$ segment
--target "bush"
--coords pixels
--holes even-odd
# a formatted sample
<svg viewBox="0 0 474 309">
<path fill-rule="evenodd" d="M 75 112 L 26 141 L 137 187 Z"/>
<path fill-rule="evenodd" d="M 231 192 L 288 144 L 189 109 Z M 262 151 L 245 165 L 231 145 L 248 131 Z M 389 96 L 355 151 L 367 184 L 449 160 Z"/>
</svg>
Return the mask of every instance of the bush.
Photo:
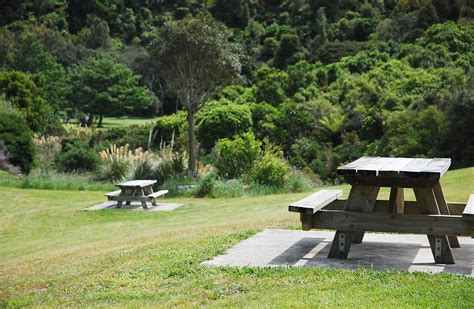
<svg viewBox="0 0 474 309">
<path fill-rule="evenodd" d="M 257 183 L 260 184 L 272 186 L 279 186 L 284 184 L 285 180 L 285 176 L 288 170 L 288 166 L 282 159 L 278 158 L 275 154 L 271 153 L 266 153 L 261 159 L 257 161 L 252 171 L 252 180 Z"/>
<path fill-rule="evenodd" d="M 216 146 L 216 151 L 217 157 L 215 165 L 218 170 L 219 174 L 228 178 L 236 178 L 241 176 L 241 175 L 250 171 L 260 152 L 261 146 L 261 142 L 255 140 L 254 134 L 250 132 L 242 135 L 234 139 L 235 140 L 223 139 L 219 140 Z"/>
<path fill-rule="evenodd" d="M 285 187 L 285 191 L 294 192 L 305 192 L 309 191 L 314 187 L 314 183 L 313 182 L 308 176 L 301 172 L 296 170 L 293 170 L 289 175 L 287 181 L 286 179 Z"/>
<path fill-rule="evenodd" d="M 154 171 L 153 164 L 148 160 L 141 160 L 137 165 L 134 172 L 133 179 L 142 180 L 150 179 L 154 179 Z"/>
<path fill-rule="evenodd" d="M 26 122 L 20 114 L 14 112 L 0 111 L 0 139 L 4 144 L 8 152 L 9 162 L 14 165 L 19 167 L 24 173 L 29 173 L 33 165 L 33 161 L 35 153 L 35 148 L 32 139 L 32 135 Z"/>
<path fill-rule="evenodd" d="M 211 174 L 207 175 L 207 176 L 203 177 L 201 181 L 195 191 L 194 194 L 195 197 L 201 197 L 199 198 L 205 197 L 209 197 L 213 198 L 215 197 L 215 193 L 214 192 L 216 184 L 215 175 Z"/>
<path fill-rule="evenodd" d="M 97 155 L 93 152 L 84 148 L 81 147 L 77 148 L 72 148 L 65 152 L 59 155 L 56 160 L 56 165 L 59 171 L 64 172 L 71 172 L 78 171 L 82 172 L 93 171 L 97 170 L 99 164 L 99 160 Z"/>
<path fill-rule="evenodd" d="M 206 150 L 210 150 L 220 138 L 231 138 L 237 135 L 241 134 L 250 130 L 252 126 L 252 115 L 250 109 L 247 105 L 239 105 L 231 102 L 223 98 L 222 100 L 208 103 L 196 116 L 196 135 L 202 147 Z"/>
</svg>

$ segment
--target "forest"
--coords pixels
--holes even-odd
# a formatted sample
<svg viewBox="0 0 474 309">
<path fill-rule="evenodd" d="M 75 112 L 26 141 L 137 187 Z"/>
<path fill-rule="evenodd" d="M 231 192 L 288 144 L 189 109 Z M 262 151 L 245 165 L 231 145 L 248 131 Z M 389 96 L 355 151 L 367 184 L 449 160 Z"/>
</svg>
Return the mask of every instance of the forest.
<svg viewBox="0 0 474 309">
<path fill-rule="evenodd" d="M 336 167 L 362 156 L 450 157 L 455 168 L 474 165 L 474 2 L 469 0 L 282 0 L 137 0 L 57 0 L 35 1 L 0 1 L 0 151 L 4 157 L 3 168 L 27 173 L 37 168 L 43 173 L 53 170 L 60 172 L 97 172 L 97 179 L 122 180 L 131 172 L 114 157 L 127 157 L 129 161 L 139 161 L 133 170 L 134 178 L 148 176 L 161 179 L 187 177 L 189 150 L 189 111 L 180 92 L 175 90 L 170 77 L 176 63 L 163 55 L 163 40 L 173 37 L 172 29 L 207 29 L 215 34 L 216 53 L 237 71 L 234 78 L 216 80 L 218 87 L 193 110 L 196 141 L 196 173 L 190 176 L 210 174 L 226 179 L 240 179 L 244 182 L 281 186 L 289 173 L 317 181 L 337 182 Z M 102 128 L 104 119 L 117 116 L 158 117 L 153 123 L 119 128 Z M 207 57 L 200 62 L 201 74 L 195 81 L 204 83 L 222 73 L 215 70 L 211 59 Z M 162 162 L 158 168 L 144 158 L 156 152 Z M 85 128 L 65 123 L 81 123 Z"/>
</svg>

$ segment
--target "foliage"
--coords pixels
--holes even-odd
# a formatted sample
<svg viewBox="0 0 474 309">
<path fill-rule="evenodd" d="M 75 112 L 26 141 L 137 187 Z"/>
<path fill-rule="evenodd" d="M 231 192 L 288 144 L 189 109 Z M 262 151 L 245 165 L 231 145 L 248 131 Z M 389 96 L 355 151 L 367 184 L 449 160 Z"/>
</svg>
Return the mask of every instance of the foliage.
<svg viewBox="0 0 474 309">
<path fill-rule="evenodd" d="M 196 115 L 196 135 L 203 149 L 208 150 L 208 151 L 213 148 L 218 140 L 224 138 L 231 138 L 250 130 L 252 125 L 252 116 L 249 107 L 246 105 L 238 105 L 224 99 L 224 100 L 210 102 Z"/>
<path fill-rule="evenodd" d="M 33 138 L 33 141 L 35 145 L 36 155 L 39 162 L 41 162 L 40 169 L 41 173 L 47 175 L 54 167 L 55 159 L 59 154 L 61 150 L 61 138 L 57 136 L 41 136 Z"/>
<path fill-rule="evenodd" d="M 11 164 L 20 168 L 22 172 L 28 174 L 33 166 L 33 163 L 35 155 L 35 150 L 30 129 L 29 129 L 25 120 L 22 116 L 17 113 L 9 111 L 0 110 L 0 140 L 5 147 L 8 155 L 9 161 Z"/>
<path fill-rule="evenodd" d="M 189 168 L 192 175 L 196 176 L 194 133 L 194 115 L 198 110 L 215 92 L 217 87 L 229 84 L 240 71 L 241 66 L 239 60 L 236 43 L 229 43 L 230 32 L 221 24 L 208 15 L 200 14 L 195 17 L 188 16 L 179 21 L 166 23 L 160 32 L 158 40 L 153 46 L 151 51 L 156 64 L 158 73 L 164 78 L 168 86 L 176 95 L 188 112 L 188 133 Z"/>
<path fill-rule="evenodd" d="M 260 184 L 272 186 L 279 186 L 285 183 L 286 174 L 288 170 L 288 165 L 280 158 L 275 154 L 271 152 L 266 152 L 255 164 L 252 170 L 252 180 L 257 183 Z"/>
<path fill-rule="evenodd" d="M 154 96 L 144 87 L 138 85 L 139 77 L 133 74 L 131 70 L 124 66 L 106 58 L 91 58 L 91 59 L 75 67 L 71 71 L 71 79 L 73 82 L 73 90 L 71 95 L 71 99 L 77 108 L 83 112 L 99 116 L 98 126 L 101 128 L 104 115 L 120 115 L 126 113 L 132 114 L 152 110 L 154 105 Z"/>
<path fill-rule="evenodd" d="M 237 178 L 249 172 L 252 168 L 254 163 L 261 151 L 261 142 L 255 139 L 253 133 L 249 132 L 236 137 L 232 140 L 227 138 L 219 140 L 216 145 L 216 158 L 215 165 L 220 175 L 224 176 L 231 179 L 233 178 Z"/>
<path fill-rule="evenodd" d="M 215 175 L 211 174 L 209 174 L 202 178 L 197 187 L 194 193 L 194 196 L 197 197 L 201 198 L 206 197 L 211 197 L 211 198 L 215 197 L 214 192 L 216 184 L 215 177 Z"/>
<path fill-rule="evenodd" d="M 49 124 L 57 121 L 53 115 L 51 106 L 48 105 L 42 96 L 42 92 L 40 88 L 38 88 L 30 74 L 17 71 L 0 71 L 0 93 L 4 95 L 24 116 L 30 128 L 34 131 L 40 131 Z"/>
<path fill-rule="evenodd" d="M 89 172 L 96 171 L 99 165 L 99 160 L 97 156 L 94 152 L 90 151 L 84 147 L 73 147 L 68 150 L 59 154 L 56 159 L 56 166 L 60 172 Z"/>
</svg>

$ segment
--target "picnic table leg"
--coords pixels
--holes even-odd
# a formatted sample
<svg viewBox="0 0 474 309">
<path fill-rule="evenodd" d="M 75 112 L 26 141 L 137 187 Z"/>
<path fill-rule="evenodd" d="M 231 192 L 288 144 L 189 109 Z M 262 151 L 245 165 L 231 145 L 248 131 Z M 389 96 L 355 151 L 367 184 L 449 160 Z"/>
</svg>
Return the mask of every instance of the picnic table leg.
<svg viewBox="0 0 474 309">
<path fill-rule="evenodd" d="M 404 193 L 403 188 L 391 188 L 389 200 L 389 204 L 388 211 L 389 213 L 398 214 L 403 214 L 404 212 Z"/>
<path fill-rule="evenodd" d="M 448 239 L 447 235 L 427 235 L 430 244 L 431 250 L 435 260 L 435 263 L 442 264 L 453 264 L 455 263 L 454 259 Z M 414 192 L 416 197 L 417 203 L 421 213 L 428 214 L 440 214 L 434 190 L 431 188 L 414 188 Z"/>
<path fill-rule="evenodd" d="M 145 200 L 142 200 L 141 203 L 142 203 L 142 207 L 145 209 L 146 209 L 148 208 Z M 141 189 L 141 192 L 142 196 L 146 196 L 143 189 Z"/>
<path fill-rule="evenodd" d="M 148 187 L 147 190 L 148 190 L 148 194 L 152 194 L 154 193 L 153 191 L 153 187 L 152 185 Z M 154 198 L 151 199 L 152 206 L 157 206 L 156 199 Z"/>
<path fill-rule="evenodd" d="M 135 192 L 135 189 L 132 189 L 132 191 L 130 195 L 133 196 L 134 196 Z M 130 201 L 126 201 L 126 205 L 131 205 L 131 201 L 129 200 Z"/>
<path fill-rule="evenodd" d="M 358 211 L 369 212 L 373 212 L 373 211 L 375 204 L 380 188 L 381 187 L 367 187 L 366 190 L 367 191 L 365 200 L 365 204 L 362 209 Z M 361 231 L 363 232 L 355 232 L 353 243 L 357 244 L 362 242 L 365 232 Z M 361 200 L 357 202 L 364 203 L 364 198 L 365 197 L 361 196 Z"/>
<path fill-rule="evenodd" d="M 444 215 L 450 215 L 450 211 L 447 205 L 447 203 L 445 199 L 444 194 L 441 187 L 439 183 L 433 187 L 433 189 L 437 203 L 438 203 L 439 212 Z M 460 246 L 457 236 L 448 236 L 448 240 L 451 247 L 452 248 L 459 248 Z"/>
<path fill-rule="evenodd" d="M 380 188 L 379 187 L 354 185 L 352 187 L 347 201 L 344 210 L 351 211 L 361 211 L 372 212 L 378 192 Z M 333 240 L 328 256 L 328 258 L 339 258 L 343 259 L 347 258 L 350 248 L 356 237 L 357 237 L 356 241 L 361 241 L 365 232 L 344 231 L 338 230 Z"/>
</svg>

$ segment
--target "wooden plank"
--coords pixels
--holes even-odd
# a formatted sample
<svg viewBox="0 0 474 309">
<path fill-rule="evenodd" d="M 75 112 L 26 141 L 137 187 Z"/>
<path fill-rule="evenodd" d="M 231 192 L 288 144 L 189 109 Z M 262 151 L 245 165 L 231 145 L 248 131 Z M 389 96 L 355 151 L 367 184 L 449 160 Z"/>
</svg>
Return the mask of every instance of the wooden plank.
<svg viewBox="0 0 474 309">
<path fill-rule="evenodd" d="M 417 187 L 421 188 L 425 187 L 428 188 L 432 188 L 435 184 L 439 182 L 440 177 L 436 174 L 415 174 L 419 177 L 413 177 L 406 174 L 401 173 L 400 175 L 394 176 L 389 176 L 361 175 L 344 175 L 345 181 L 352 185 L 378 186 L 383 187 L 389 187 L 412 188 Z"/>
<path fill-rule="evenodd" d="M 450 215 L 450 212 L 441 187 L 439 183 L 432 188 L 438 205 L 438 208 L 440 212 L 440 214 L 446 215 Z M 448 240 L 451 247 L 454 248 L 459 248 L 460 246 L 459 242 L 456 236 L 448 236 Z"/>
<path fill-rule="evenodd" d="M 378 194 L 380 187 L 370 186 L 359 186 L 355 185 L 357 186 L 352 186 L 350 193 L 345 206 L 345 210 L 352 211 L 364 211 L 364 209 L 371 211 L 376 202 L 376 198 Z"/>
<path fill-rule="evenodd" d="M 396 158 L 392 163 L 383 167 L 379 169 L 379 171 L 378 175 L 381 176 L 395 176 L 399 175 L 402 170 L 403 172 L 403 168 L 412 161 L 415 160 L 412 158 Z"/>
<path fill-rule="evenodd" d="M 112 196 L 116 196 L 120 195 L 121 191 L 122 190 L 119 190 L 111 192 L 105 194 L 105 196 L 109 197 Z"/>
<path fill-rule="evenodd" d="M 366 164 L 372 160 L 377 158 L 379 157 L 374 157 L 364 156 L 350 163 L 340 167 L 337 169 L 337 173 L 341 175 L 348 174 L 354 174 L 356 173 L 358 168 Z"/>
<path fill-rule="evenodd" d="M 468 219 L 474 219 L 474 194 L 471 194 L 465 208 L 463 212 L 463 216 L 467 218 Z"/>
<path fill-rule="evenodd" d="M 163 196 L 168 193 L 168 190 L 159 190 L 161 191 L 154 192 L 150 194 L 146 195 L 149 197 L 153 199 Z"/>
<path fill-rule="evenodd" d="M 471 236 L 471 227 L 461 216 L 431 215 L 397 215 L 386 213 L 368 213 L 332 210 L 322 210 L 313 215 L 313 227 L 324 229 L 334 229 L 353 232 L 360 231 L 370 231 L 400 233 L 409 233 L 433 235 L 456 235 L 460 236 L 467 235 Z"/>
<path fill-rule="evenodd" d="M 118 196 L 110 196 L 109 195 L 108 200 L 117 201 L 139 201 L 141 202 L 146 201 L 150 201 L 153 199 L 147 196 L 132 196 L 124 195 L 120 195 Z"/>
<path fill-rule="evenodd" d="M 417 200 L 419 209 L 422 214 L 440 214 L 433 190 L 430 188 L 414 188 L 414 191 L 416 199 Z"/>
<path fill-rule="evenodd" d="M 422 172 L 423 169 L 428 166 L 428 165 L 432 160 L 433 159 L 429 159 L 415 158 L 415 159 L 408 163 L 400 172 L 407 173 L 418 173 Z"/>
<path fill-rule="evenodd" d="M 356 186 L 352 186 L 352 187 L 344 209 L 348 211 L 355 211 L 360 212 L 366 209 L 373 208 L 375 204 L 379 188 L 380 187 Z M 328 256 L 328 258 L 337 258 L 335 257 L 343 258 L 347 257 L 354 239 L 359 242 L 361 242 L 363 237 L 363 232 L 356 234 L 351 231 L 343 230 L 338 230 L 333 240 Z M 345 238 L 342 250 L 339 244 L 340 238 L 343 234 Z"/>
<path fill-rule="evenodd" d="M 421 171 L 424 173 L 437 173 L 441 175 L 439 176 L 442 176 L 446 173 L 449 168 L 451 163 L 451 159 L 447 158 L 435 158 Z"/>
<path fill-rule="evenodd" d="M 155 180 L 133 180 L 129 181 L 123 182 L 116 184 L 116 186 L 123 187 L 137 187 L 141 188 L 153 185 L 154 184 L 158 181 Z"/>
<path fill-rule="evenodd" d="M 397 160 L 396 158 L 386 157 L 381 157 L 373 159 L 366 164 L 361 166 L 362 167 L 357 168 L 357 174 L 368 174 L 378 176 L 378 171 L 382 168 L 389 165 L 393 162 Z"/>
<path fill-rule="evenodd" d="M 291 212 L 296 212 L 308 214 L 312 214 L 330 203 L 343 195 L 343 190 L 321 190 L 305 198 L 289 205 L 288 210 Z"/>
<path fill-rule="evenodd" d="M 403 188 L 391 188 L 389 201 L 388 212 L 391 213 L 403 214 L 404 212 L 404 193 Z"/>
<path fill-rule="evenodd" d="M 351 198 L 352 189 L 348 199 L 346 206 L 343 208 L 346 210 L 357 211 L 370 212 L 374 211 L 375 203 L 381 187 L 363 187 L 357 186 L 354 194 Z M 364 232 L 356 232 L 352 241 L 352 242 L 356 244 L 360 244 L 364 238 Z M 361 205 L 357 205 L 360 201 Z"/>
<path fill-rule="evenodd" d="M 453 264 L 454 260 L 449 243 L 448 239 L 446 235 L 455 235 L 457 234 L 443 233 L 439 233 L 429 234 L 427 233 L 432 253 L 437 263 Z M 414 192 L 418 203 L 419 208 L 421 213 L 425 213 L 437 215 L 440 214 L 438 204 L 436 199 L 435 194 L 433 189 L 425 188 L 414 188 Z M 437 242 L 440 241 L 440 246 L 442 247 L 442 251 L 438 252 Z"/>
<path fill-rule="evenodd" d="M 451 215 L 462 215 L 465 207 L 467 203 L 453 202 L 447 203 Z M 420 214 L 418 207 L 418 203 L 415 201 L 404 201 L 404 214 Z M 385 200 L 376 200 L 374 208 L 374 212 L 385 213 L 389 212 L 389 201 Z M 343 199 L 339 199 L 332 202 L 322 209 L 327 210 L 344 210 L 344 207 L 347 201 Z"/>
</svg>

